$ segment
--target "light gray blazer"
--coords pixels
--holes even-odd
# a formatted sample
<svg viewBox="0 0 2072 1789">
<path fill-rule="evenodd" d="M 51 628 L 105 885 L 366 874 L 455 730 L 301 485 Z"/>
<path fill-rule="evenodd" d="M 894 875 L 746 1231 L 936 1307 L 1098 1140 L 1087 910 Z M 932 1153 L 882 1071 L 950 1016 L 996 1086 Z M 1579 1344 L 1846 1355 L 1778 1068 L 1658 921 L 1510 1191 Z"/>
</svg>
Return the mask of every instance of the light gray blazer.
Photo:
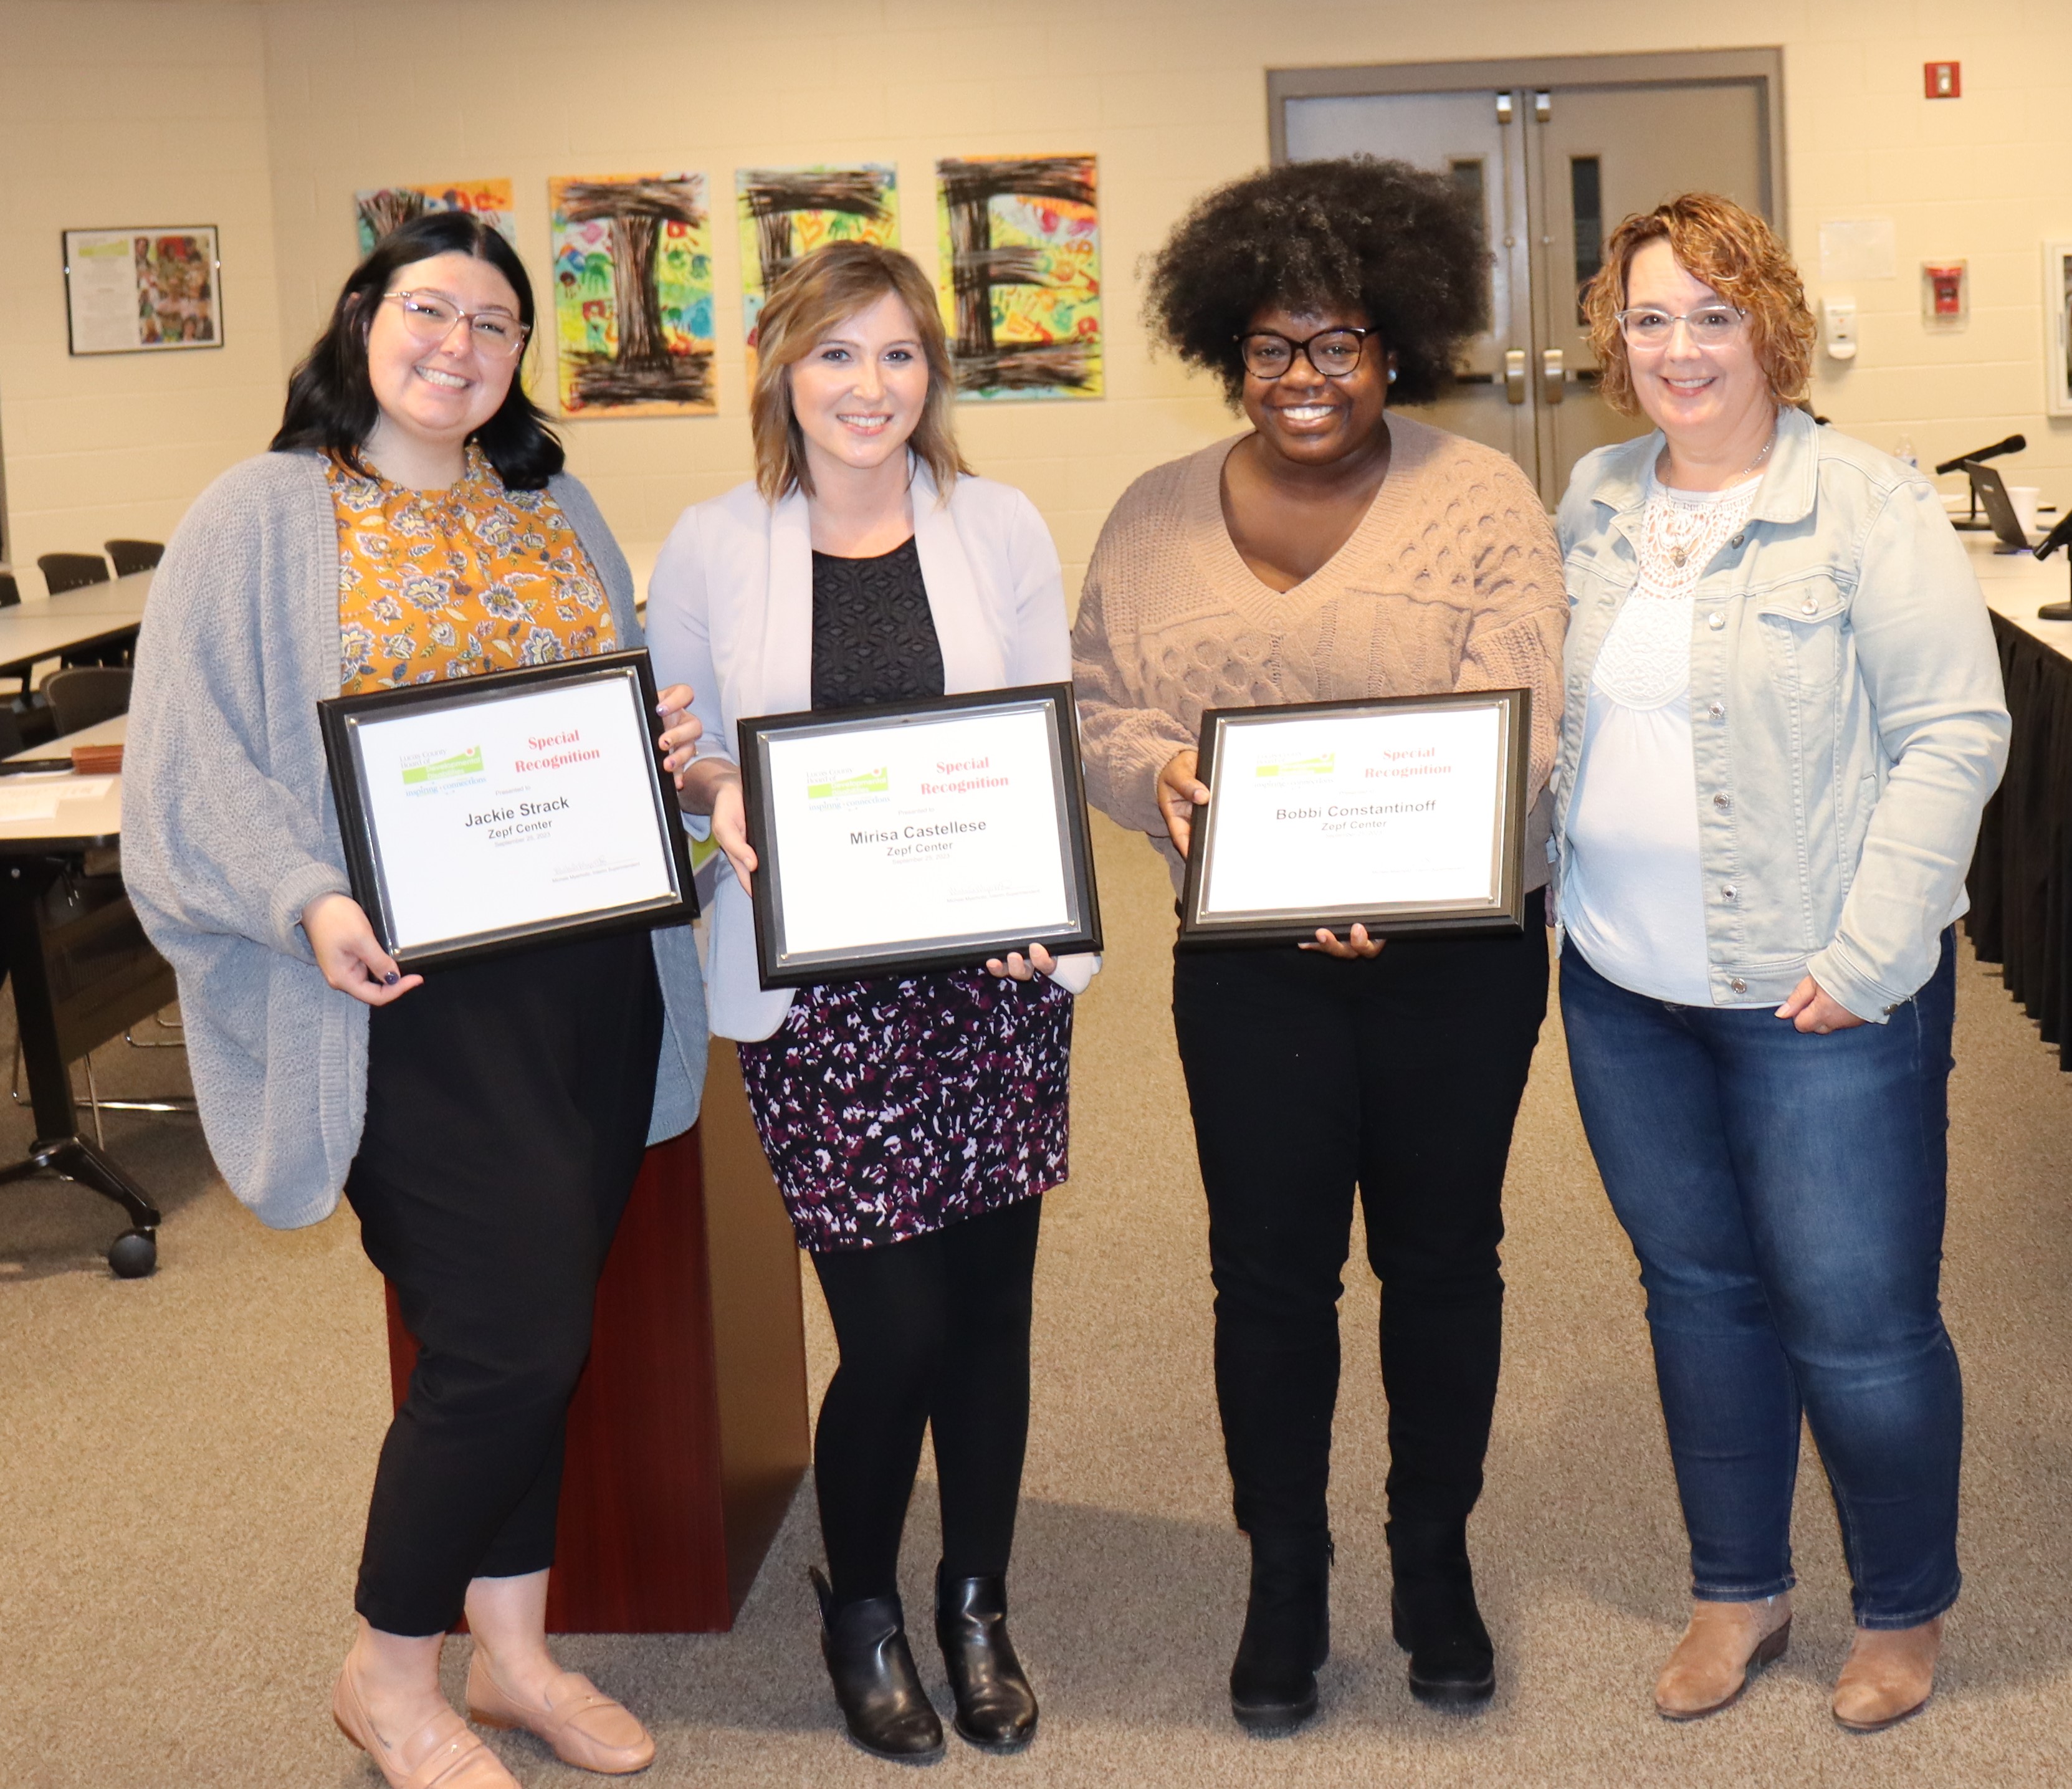
<svg viewBox="0 0 2072 1789">
<path fill-rule="evenodd" d="M 685 511 L 664 545 L 651 580 L 648 622 L 658 681 L 689 684 L 704 730 L 699 755 L 736 759 L 738 719 L 812 708 L 812 573 L 808 500 L 796 491 L 772 507 L 750 482 Z M 1017 488 L 980 477 L 959 477 L 944 504 L 924 464 L 911 459 L 916 545 L 950 695 L 1070 680 L 1071 660 L 1059 561 L 1046 527 L 1032 502 Z M 767 1038 L 782 1025 L 793 995 L 759 987 L 751 903 L 730 870 L 722 870 L 711 923 L 711 1023 L 716 1034 L 742 1041 Z M 1083 989 L 1099 960 L 1065 958 L 1056 979 L 1075 992 Z"/>
<path fill-rule="evenodd" d="M 334 1210 L 360 1139 L 366 1099 L 368 1006 L 327 985 L 298 923 L 302 909 L 319 894 L 350 891 L 315 707 L 339 690 L 339 549 L 335 512 L 319 456 L 267 453 L 232 467 L 199 496 L 173 535 L 154 578 L 138 644 L 123 779 L 123 871 L 130 897 L 150 939 L 176 970 L 199 1115 L 212 1154 L 234 1194 L 269 1226 L 285 1228 L 318 1222 Z M 707 1038 L 698 956 L 689 927 L 654 932 L 654 956 L 667 1013 L 649 1141 L 680 1133 L 697 1119 Z M 606 584 L 619 640 L 628 648 L 642 644 L 629 571 L 607 528 L 582 484 L 557 475 L 549 487 Z"/>
</svg>

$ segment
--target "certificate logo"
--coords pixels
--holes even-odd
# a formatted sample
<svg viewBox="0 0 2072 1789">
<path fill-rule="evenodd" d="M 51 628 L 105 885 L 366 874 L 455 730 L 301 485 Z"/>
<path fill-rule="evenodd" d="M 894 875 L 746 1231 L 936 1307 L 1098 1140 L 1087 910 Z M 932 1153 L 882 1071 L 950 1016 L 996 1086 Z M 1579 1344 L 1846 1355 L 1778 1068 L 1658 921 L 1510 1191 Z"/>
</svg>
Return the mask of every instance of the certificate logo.
<svg viewBox="0 0 2072 1789">
<path fill-rule="evenodd" d="M 485 766 L 481 746 L 471 746 L 455 751 L 439 747 L 405 755 L 398 761 L 402 782 L 407 788 L 424 788 L 483 775 Z"/>
<path fill-rule="evenodd" d="M 809 803 L 848 804 L 890 796 L 890 784 L 888 766 L 850 771 L 824 771 L 808 775 L 806 796 Z"/>
<path fill-rule="evenodd" d="M 1255 779 L 1289 783 L 1314 782 L 1329 779 L 1335 774 L 1335 752 L 1328 751 L 1306 757 L 1264 761 L 1255 765 Z"/>
</svg>

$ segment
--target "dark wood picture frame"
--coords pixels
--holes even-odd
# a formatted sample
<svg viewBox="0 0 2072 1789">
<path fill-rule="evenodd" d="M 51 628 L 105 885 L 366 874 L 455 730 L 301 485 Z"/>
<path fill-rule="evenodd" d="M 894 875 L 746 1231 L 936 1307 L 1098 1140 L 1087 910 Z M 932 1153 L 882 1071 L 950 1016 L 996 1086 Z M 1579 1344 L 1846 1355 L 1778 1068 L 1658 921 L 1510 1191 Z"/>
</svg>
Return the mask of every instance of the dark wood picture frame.
<svg viewBox="0 0 2072 1789">
<path fill-rule="evenodd" d="M 1523 928 L 1525 903 L 1523 851 L 1527 814 L 1525 796 L 1531 718 L 1531 692 L 1519 689 L 1281 705 L 1204 711 L 1199 738 L 1198 776 L 1212 797 L 1193 828 L 1181 905 L 1180 946 L 1190 948 L 1312 940 L 1318 927 L 1327 927 L 1342 937 L 1353 923 L 1364 924 L 1371 937 L 1424 933 L 1516 932 Z M 1203 919 L 1204 879 L 1216 846 L 1218 745 L 1225 728 L 1302 717 L 1444 710 L 1494 705 L 1505 712 L 1504 805 L 1498 850 L 1498 902 L 1496 907 L 1381 903 L 1363 909 L 1292 907 L 1241 918 Z"/>
<path fill-rule="evenodd" d="M 1039 942 L 1055 955 L 1101 951 L 1102 934 L 1072 687 L 1061 683 L 824 710 L 742 718 L 736 726 L 748 837 L 759 866 L 751 882 L 759 976 L 765 990 L 858 977 L 897 976 L 944 968 L 972 967 Z M 870 952 L 792 953 L 784 945 L 781 902 L 783 870 L 782 844 L 775 835 L 764 742 L 774 736 L 807 732 L 865 730 L 991 709 L 1004 710 L 1040 704 L 1047 710 L 1061 850 L 1064 857 L 1068 907 L 1075 918 L 1064 927 L 1009 937 L 995 932 L 886 940 L 886 948 Z"/>
<path fill-rule="evenodd" d="M 365 910 L 384 948 L 407 973 L 512 952 L 544 942 L 561 942 L 690 923 L 699 914 L 688 845 L 672 778 L 664 767 L 664 753 L 652 728 L 659 695 L 648 652 L 643 648 L 428 683 L 391 687 L 331 698 L 317 705 L 353 899 Z M 632 692 L 652 748 L 644 760 L 651 771 L 650 792 L 671 869 L 672 896 L 580 917 L 483 932 L 429 950 L 400 952 L 396 948 L 392 907 L 370 818 L 355 730 L 363 718 L 384 718 L 401 710 L 469 707 L 555 685 L 626 681 Z"/>
</svg>

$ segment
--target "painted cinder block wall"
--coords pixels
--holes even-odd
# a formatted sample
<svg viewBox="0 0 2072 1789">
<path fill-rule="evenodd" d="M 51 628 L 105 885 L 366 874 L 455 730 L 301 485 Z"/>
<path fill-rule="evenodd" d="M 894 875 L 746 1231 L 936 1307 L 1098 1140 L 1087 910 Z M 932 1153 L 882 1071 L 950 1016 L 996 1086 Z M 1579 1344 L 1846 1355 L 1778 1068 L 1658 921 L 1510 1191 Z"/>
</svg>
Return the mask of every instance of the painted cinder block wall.
<svg viewBox="0 0 2072 1789">
<path fill-rule="evenodd" d="M 1785 51 L 1788 224 L 1817 298 L 1819 225 L 1834 218 L 1891 217 L 1897 228 L 1897 277 L 1847 287 L 1860 306 L 1860 355 L 1846 370 L 1822 360 L 1816 401 L 1836 422 L 1887 447 L 1907 434 L 1926 462 L 2021 429 L 2031 438 L 2020 479 L 2072 500 L 2072 422 L 2042 414 L 2041 243 L 2072 229 L 2072 12 L 2058 0 L 1983 0 L 1963 8 L 1903 0 L 1749 0 L 1730 14 L 1651 14 L 1614 0 L 1466 0 L 1445 9 L 1364 3 L 1281 7 L 1215 0 L 1063 1 L 1046 10 L 976 0 L 951 11 L 923 0 L 776 0 L 754 8 L 705 0 L 360 1 L 253 0 L 249 5 L 0 0 L 0 96 L 35 95 L 46 117 L 62 84 L 84 94 L 56 183 L 31 177 L 12 150 L 0 204 L 10 245 L 48 235 L 51 256 L 0 271 L 0 403 L 18 552 L 159 527 L 221 466 L 264 443 L 285 371 L 314 331 L 352 258 L 351 191 L 388 182 L 508 175 L 516 181 L 520 247 L 536 271 L 546 265 L 549 175 L 702 169 L 724 208 L 738 166 L 857 158 L 897 162 L 909 249 L 934 267 L 931 164 L 941 154 L 1092 150 L 1101 159 L 1108 394 L 1102 401 L 964 405 L 960 427 L 973 463 L 1030 491 L 1052 524 L 1074 586 L 1108 506 L 1136 473 L 1232 426 L 1208 384 L 1149 352 L 1139 318 L 1141 262 L 1194 195 L 1266 159 L 1265 67 L 1781 44 Z M 55 258 L 59 224 L 160 220 L 224 223 L 232 348 L 222 354 L 110 364 L 66 360 Z M 717 217 L 719 414 L 713 417 L 568 423 L 571 458 L 630 546 L 652 548 L 683 505 L 737 483 L 748 468 L 737 239 L 726 209 Z M 1919 319 L 1917 263 L 1959 254 L 1971 261 L 1972 319 L 1961 333 L 1933 333 Z M 1921 64 L 1953 57 L 1964 64 L 1962 100 L 1926 101 Z M 179 88 L 179 115 L 139 109 L 163 87 Z"/>
<path fill-rule="evenodd" d="M 53 550 L 97 550 L 107 537 L 164 538 L 195 495 L 222 468 L 262 446 L 279 414 L 281 367 L 263 34 L 257 6 L 191 0 L 0 0 L 0 425 L 14 565 L 26 598 L 44 594 L 35 556 Z M 226 345 L 220 349 L 76 358 L 68 356 L 61 250 L 63 229 L 158 224 L 216 224 L 225 261 Z"/>
</svg>

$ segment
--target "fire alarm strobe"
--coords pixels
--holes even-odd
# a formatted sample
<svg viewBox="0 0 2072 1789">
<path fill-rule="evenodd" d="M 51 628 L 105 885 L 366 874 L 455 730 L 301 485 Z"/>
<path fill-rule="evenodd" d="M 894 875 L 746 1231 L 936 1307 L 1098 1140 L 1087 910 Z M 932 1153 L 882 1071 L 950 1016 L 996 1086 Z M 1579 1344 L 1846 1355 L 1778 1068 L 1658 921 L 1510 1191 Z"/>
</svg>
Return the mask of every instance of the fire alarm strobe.
<svg viewBox="0 0 2072 1789">
<path fill-rule="evenodd" d="M 1955 61 L 1927 62 L 1924 65 L 1924 88 L 1926 98 L 1932 99 L 1952 99 L 1961 97 L 1960 64 Z"/>
</svg>

